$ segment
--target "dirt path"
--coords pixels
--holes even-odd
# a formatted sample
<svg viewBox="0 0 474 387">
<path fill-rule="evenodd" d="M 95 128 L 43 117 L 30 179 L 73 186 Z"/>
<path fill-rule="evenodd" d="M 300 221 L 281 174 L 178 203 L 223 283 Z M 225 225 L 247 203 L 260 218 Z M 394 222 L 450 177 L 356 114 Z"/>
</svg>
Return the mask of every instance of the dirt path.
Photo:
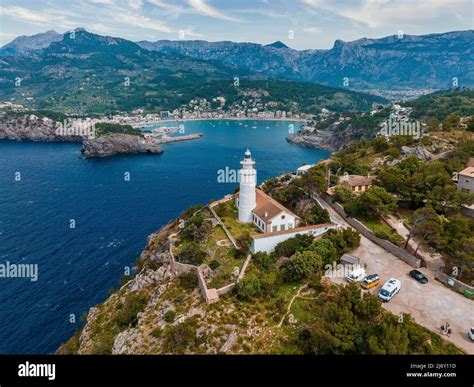
<svg viewBox="0 0 474 387">
<path fill-rule="evenodd" d="M 308 284 L 303 284 L 298 290 L 297 292 L 292 298 L 287 308 L 287 310 L 285 314 L 277 326 L 279 328 L 281 327 L 283 323 L 290 311 L 293 303 L 298 296 L 299 298 L 299 296 L 301 292 L 307 285 Z"/>
</svg>

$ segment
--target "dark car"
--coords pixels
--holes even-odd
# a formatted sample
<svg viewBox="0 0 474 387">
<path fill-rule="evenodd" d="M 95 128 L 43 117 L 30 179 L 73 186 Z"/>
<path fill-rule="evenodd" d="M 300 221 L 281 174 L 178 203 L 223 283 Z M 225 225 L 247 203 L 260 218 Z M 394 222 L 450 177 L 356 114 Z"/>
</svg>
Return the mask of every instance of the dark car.
<svg viewBox="0 0 474 387">
<path fill-rule="evenodd" d="M 421 272 L 417 270 L 414 270 L 410 271 L 409 275 L 416 280 L 421 283 L 424 284 L 428 283 L 428 278 Z"/>
</svg>

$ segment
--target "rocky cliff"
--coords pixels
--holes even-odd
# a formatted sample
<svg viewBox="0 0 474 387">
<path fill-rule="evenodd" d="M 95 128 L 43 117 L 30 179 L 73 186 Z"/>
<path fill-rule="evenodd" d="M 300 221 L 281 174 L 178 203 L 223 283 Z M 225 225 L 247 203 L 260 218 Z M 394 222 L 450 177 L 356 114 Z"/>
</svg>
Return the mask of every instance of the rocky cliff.
<svg viewBox="0 0 474 387">
<path fill-rule="evenodd" d="M 338 39 L 330 50 L 306 50 L 300 51 L 278 45 L 263 46 L 259 44 L 248 43 L 192 41 L 175 41 L 163 40 L 154 42 L 142 41 L 137 43 L 146 49 L 170 54 L 177 53 L 198 59 L 219 61 L 243 69 L 260 72 L 273 78 L 306 81 L 340 87 L 345 76 L 349 78 L 351 89 L 385 89 L 401 89 L 405 88 L 442 89 L 449 87 L 450 78 L 445 74 L 458 74 L 465 68 L 472 68 L 473 64 L 474 31 L 468 30 L 416 36 L 407 34 L 401 37 L 394 35 L 378 39 L 363 38 L 348 43 Z M 474 85 L 474 78 L 471 72 L 464 72 L 463 81 L 465 85 Z"/>
<path fill-rule="evenodd" d="M 57 129 L 56 122 L 46 117 L 41 118 L 31 114 L 27 114 L 15 116 L 1 115 L 0 113 L 0 139 L 13 140 L 23 140 L 49 142 L 57 141 L 66 142 L 81 142 L 84 138 L 80 136 L 57 134 Z"/>
<path fill-rule="evenodd" d="M 269 345 L 271 337 L 266 331 L 265 322 L 258 319 L 255 313 L 248 307 L 244 308 L 233 298 L 223 298 L 217 304 L 207 305 L 200 293 L 195 275 L 177 270 L 169 254 L 169 246 L 168 237 L 179 229 L 179 223 L 175 221 L 165 226 L 158 232 L 149 236 L 147 245 L 136 264 L 139 269 L 138 273 L 105 301 L 89 310 L 84 327 L 72 338 L 58 349 L 58 354 L 174 354 L 178 353 L 197 354 L 242 353 L 247 346 L 252 346 L 253 337 L 258 336 Z M 263 348 L 251 350 L 258 354 Z"/>
<path fill-rule="evenodd" d="M 337 125 L 330 125 L 327 129 L 301 130 L 296 133 L 289 135 L 286 139 L 289 143 L 308 148 L 321 149 L 332 151 L 338 151 L 342 149 L 352 141 L 357 139 L 354 133 L 352 133 L 350 129 L 340 130 Z"/>
<path fill-rule="evenodd" d="M 84 157 L 88 158 L 93 157 L 104 157 L 119 154 L 141 154 L 139 153 L 148 154 L 160 154 L 164 152 L 159 145 L 152 142 L 148 142 L 140 136 L 124 134 L 114 134 L 96 138 L 85 139 L 81 151 Z"/>
</svg>

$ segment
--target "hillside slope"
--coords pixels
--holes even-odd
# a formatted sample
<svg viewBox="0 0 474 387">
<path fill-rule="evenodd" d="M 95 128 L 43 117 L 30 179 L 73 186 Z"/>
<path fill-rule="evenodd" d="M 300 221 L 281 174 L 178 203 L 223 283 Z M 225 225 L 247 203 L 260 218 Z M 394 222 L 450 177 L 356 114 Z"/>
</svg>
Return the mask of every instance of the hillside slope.
<svg viewBox="0 0 474 387">
<path fill-rule="evenodd" d="M 292 100 L 314 113 L 324 107 L 336 110 L 347 109 L 368 109 L 373 102 L 384 103 L 385 99 L 342 89 L 336 89 L 325 86 L 274 81 L 265 84 L 259 81 L 267 76 L 210 59 L 203 60 L 190 58 L 178 53 L 169 53 L 150 51 L 128 40 L 98 35 L 79 29 L 74 37 L 70 34 L 63 35 L 63 39 L 39 50 L 29 50 L 20 55 L 0 57 L 0 99 L 15 99 L 15 103 L 22 103 L 31 108 L 61 111 L 72 114 L 102 114 L 143 108 L 149 111 L 174 109 L 196 97 L 211 98 L 223 95 L 231 99 L 237 97 L 239 88 L 233 84 L 236 76 L 247 89 L 267 87 L 271 89 L 270 98 L 289 108 Z"/>
<path fill-rule="evenodd" d="M 241 68 L 260 72 L 274 78 L 284 78 L 342 87 L 345 76 L 349 81 L 349 87 L 353 89 L 400 89 L 405 88 L 442 89 L 450 87 L 453 77 L 458 77 L 459 86 L 474 86 L 474 30 L 418 36 L 406 35 L 401 39 L 396 36 L 390 36 L 379 39 L 364 38 L 351 42 L 337 40 L 330 50 L 312 50 L 298 51 L 287 47 L 271 45 L 263 46 L 258 44 L 248 43 L 192 41 L 170 41 L 164 40 L 153 42 L 143 41 L 137 43 L 147 49 L 169 53 L 179 53 L 194 58 L 218 60 Z"/>
</svg>

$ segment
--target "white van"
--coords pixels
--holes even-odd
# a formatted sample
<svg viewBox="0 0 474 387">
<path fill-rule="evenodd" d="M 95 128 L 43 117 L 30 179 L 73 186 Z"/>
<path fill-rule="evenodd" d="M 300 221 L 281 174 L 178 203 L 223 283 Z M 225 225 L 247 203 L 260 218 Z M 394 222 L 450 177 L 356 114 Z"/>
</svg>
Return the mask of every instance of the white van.
<svg viewBox="0 0 474 387">
<path fill-rule="evenodd" d="M 358 268 L 353 271 L 347 276 L 346 275 L 346 280 L 349 282 L 358 282 L 363 280 L 366 276 L 366 270 L 363 268 Z"/>
<path fill-rule="evenodd" d="M 394 296 L 396 294 L 400 291 L 401 287 L 401 283 L 398 279 L 392 278 L 386 282 L 380 290 L 379 293 L 379 297 L 382 301 L 387 302 L 391 300 Z"/>
</svg>

